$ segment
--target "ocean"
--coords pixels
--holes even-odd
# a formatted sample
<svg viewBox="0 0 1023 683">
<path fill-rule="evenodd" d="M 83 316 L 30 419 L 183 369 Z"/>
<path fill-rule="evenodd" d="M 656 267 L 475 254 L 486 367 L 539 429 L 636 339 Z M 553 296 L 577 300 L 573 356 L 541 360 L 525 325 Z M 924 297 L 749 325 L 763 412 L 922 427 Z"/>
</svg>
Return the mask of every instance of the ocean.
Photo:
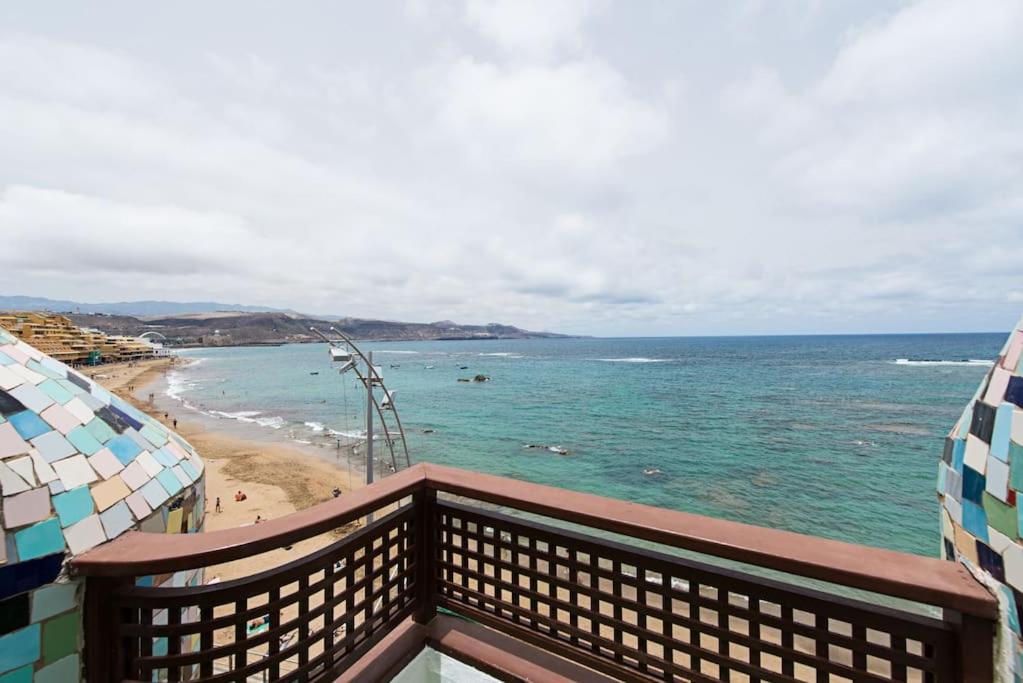
<svg viewBox="0 0 1023 683">
<path fill-rule="evenodd" d="M 1005 334 L 991 334 L 513 340 L 366 343 L 396 400 L 413 460 L 434 462 L 696 513 L 932 556 L 938 555 L 939 525 L 934 483 L 943 441 L 1002 345 Z M 194 362 L 169 374 L 166 393 L 187 407 L 265 438 L 296 441 L 334 458 L 338 442 L 363 434 L 365 396 L 352 373 L 340 377 L 330 366 L 325 344 L 258 348 L 203 348 L 179 353 Z M 478 374 L 492 378 L 484 383 L 457 382 Z"/>
</svg>

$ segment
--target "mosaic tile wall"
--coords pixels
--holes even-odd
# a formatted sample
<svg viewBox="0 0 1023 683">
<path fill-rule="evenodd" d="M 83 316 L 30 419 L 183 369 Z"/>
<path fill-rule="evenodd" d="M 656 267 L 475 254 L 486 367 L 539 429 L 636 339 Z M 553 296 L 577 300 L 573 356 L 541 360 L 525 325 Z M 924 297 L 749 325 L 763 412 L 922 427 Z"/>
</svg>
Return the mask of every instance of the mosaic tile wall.
<svg viewBox="0 0 1023 683">
<path fill-rule="evenodd" d="M 939 465 L 937 489 L 941 505 L 942 557 L 964 562 L 976 571 L 984 571 L 996 580 L 1003 595 L 1003 625 L 1014 632 L 1016 640 L 1015 670 L 1022 671 L 1023 642 L 1019 616 L 1023 607 L 1023 506 L 1017 503 L 1023 493 L 1023 323 L 1022 319 L 1009 337 L 997 360 L 946 440 L 942 460 Z"/>
<path fill-rule="evenodd" d="M 185 440 L 82 375 L 15 338 L 0 327 L 0 614 L 0 683 L 62 683 L 81 679 L 83 586 L 67 576 L 66 560 L 132 529 L 162 533 L 188 533 L 202 530 L 205 506 L 202 461 Z M 204 580 L 200 570 L 140 579 L 141 585 L 199 585 Z M 154 652 L 166 651 L 166 642 L 155 642 Z"/>
</svg>

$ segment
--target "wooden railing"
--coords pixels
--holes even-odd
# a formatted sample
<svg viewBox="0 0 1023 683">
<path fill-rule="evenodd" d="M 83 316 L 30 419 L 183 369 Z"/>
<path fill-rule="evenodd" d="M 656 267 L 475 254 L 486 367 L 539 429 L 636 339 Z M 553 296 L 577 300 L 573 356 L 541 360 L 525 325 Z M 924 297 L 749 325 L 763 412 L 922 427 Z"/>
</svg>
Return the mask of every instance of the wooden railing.
<svg viewBox="0 0 1023 683">
<path fill-rule="evenodd" d="M 385 638 L 392 638 L 386 657 L 402 664 L 427 642 L 486 668 L 487 658 L 425 629 L 394 636 L 403 623 L 431 624 L 439 607 L 617 680 L 662 681 L 989 681 L 996 601 L 958 564 L 692 515 L 433 465 L 418 465 L 350 495 L 258 526 L 203 534 L 173 536 L 132 533 L 75 559 L 72 571 L 86 577 L 86 666 L 91 681 L 154 680 L 330 680 L 365 665 Z M 272 550 L 348 524 L 370 512 L 381 513 L 374 523 L 286 565 L 233 581 L 192 588 L 136 587 L 136 577 L 217 564 Z M 938 607 L 942 619 L 763 577 L 640 547 L 627 539 L 642 540 Z M 565 522 L 626 537 L 626 543 L 561 527 Z M 266 626 L 250 631 L 247 625 L 262 618 Z M 395 668 L 382 666 L 369 678 L 378 677 Z"/>
</svg>

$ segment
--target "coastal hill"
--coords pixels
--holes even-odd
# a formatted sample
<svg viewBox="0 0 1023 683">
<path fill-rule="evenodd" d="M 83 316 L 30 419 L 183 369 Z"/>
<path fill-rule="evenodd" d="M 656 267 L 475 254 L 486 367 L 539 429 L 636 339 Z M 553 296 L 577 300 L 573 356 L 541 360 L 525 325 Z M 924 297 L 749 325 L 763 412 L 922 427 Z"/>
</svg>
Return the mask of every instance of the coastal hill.
<svg viewBox="0 0 1023 683">
<path fill-rule="evenodd" d="M 397 341 L 406 340 L 499 339 L 560 337 L 564 335 L 523 330 L 513 326 L 497 324 L 480 325 L 463 325 L 448 321 L 428 323 L 415 323 L 349 318 L 330 320 L 304 316 L 294 313 L 221 311 L 177 315 L 140 317 L 121 315 L 65 313 L 76 325 L 100 329 L 109 334 L 137 336 L 146 332 L 157 332 L 166 337 L 169 343 L 185 345 L 238 345 L 296 343 L 320 341 L 309 329 L 313 325 L 325 333 L 332 325 L 356 339 Z"/>
</svg>

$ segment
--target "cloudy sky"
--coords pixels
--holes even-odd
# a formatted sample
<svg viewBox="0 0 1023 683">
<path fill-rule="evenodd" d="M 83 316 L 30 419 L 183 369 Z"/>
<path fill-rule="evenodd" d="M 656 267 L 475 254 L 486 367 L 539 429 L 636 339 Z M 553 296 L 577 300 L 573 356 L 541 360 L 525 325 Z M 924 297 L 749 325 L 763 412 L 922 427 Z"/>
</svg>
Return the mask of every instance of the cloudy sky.
<svg viewBox="0 0 1023 683">
<path fill-rule="evenodd" d="M 1023 313 L 1023 7 L 1019 0 L 890 2 L 842 1 L 737 2 L 514 0 L 277 3 L 16 2 L 0 13 L 0 293 L 95 301 L 147 299 L 204 300 L 288 307 L 305 312 L 423 321 L 504 322 L 554 331 L 606 335 L 1005 330 Z"/>
</svg>

